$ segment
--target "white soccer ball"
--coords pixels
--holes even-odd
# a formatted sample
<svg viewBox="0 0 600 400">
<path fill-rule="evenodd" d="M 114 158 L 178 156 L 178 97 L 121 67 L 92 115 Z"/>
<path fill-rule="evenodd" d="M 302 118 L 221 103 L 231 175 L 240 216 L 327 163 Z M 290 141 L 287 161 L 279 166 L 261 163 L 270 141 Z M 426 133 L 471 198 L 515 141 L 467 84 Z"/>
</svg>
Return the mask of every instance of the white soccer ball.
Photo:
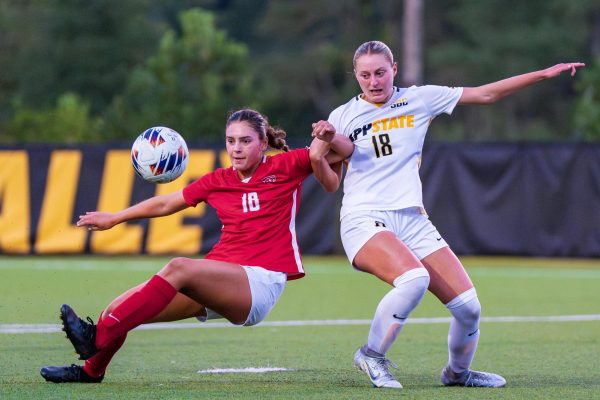
<svg viewBox="0 0 600 400">
<path fill-rule="evenodd" d="M 187 166 L 189 155 L 188 149 L 184 139 L 179 133 L 167 127 L 159 127 L 150 128 L 141 133 L 133 144 L 131 151 L 131 157 L 133 166 L 137 174 L 145 180 L 154 183 L 165 183 L 173 181 L 181 175 Z"/>
</svg>

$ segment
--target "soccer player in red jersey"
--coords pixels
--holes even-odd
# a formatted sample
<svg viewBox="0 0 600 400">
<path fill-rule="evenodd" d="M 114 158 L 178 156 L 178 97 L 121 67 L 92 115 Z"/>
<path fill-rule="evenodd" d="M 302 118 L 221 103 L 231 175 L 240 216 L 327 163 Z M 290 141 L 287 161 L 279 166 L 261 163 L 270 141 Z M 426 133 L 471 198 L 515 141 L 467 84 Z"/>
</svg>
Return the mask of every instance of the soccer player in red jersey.
<svg viewBox="0 0 600 400">
<path fill-rule="evenodd" d="M 303 278 L 304 270 L 295 234 L 295 223 L 302 181 L 315 169 L 320 171 L 322 162 L 339 163 L 352 153 L 353 146 L 350 140 L 335 144 L 339 153 L 332 152 L 330 143 L 315 138 L 311 147 L 288 151 L 284 131 L 271 127 L 264 116 L 254 110 L 245 109 L 232 113 L 226 124 L 226 147 L 233 166 L 214 170 L 176 193 L 156 196 L 116 213 L 88 212 L 80 217 L 76 225 L 93 230 L 105 230 L 128 220 L 166 216 L 205 201 L 214 208 L 223 225 L 220 239 L 204 259 L 174 258 L 148 281 L 127 291 L 113 301 L 100 316 L 95 326 L 90 318 L 84 322 L 67 304 L 60 307 L 64 330 L 85 365 L 43 367 L 39 373 L 49 382 L 101 382 L 112 358 L 122 345 L 129 331 L 144 323 L 172 321 L 195 317 L 202 321 L 214 318 L 224 318 L 237 325 L 252 326 L 263 320 L 282 294 L 287 280 Z M 322 183 L 326 190 L 335 191 L 340 180 L 330 179 Z M 285 152 L 269 157 L 264 154 L 268 146 Z"/>
</svg>

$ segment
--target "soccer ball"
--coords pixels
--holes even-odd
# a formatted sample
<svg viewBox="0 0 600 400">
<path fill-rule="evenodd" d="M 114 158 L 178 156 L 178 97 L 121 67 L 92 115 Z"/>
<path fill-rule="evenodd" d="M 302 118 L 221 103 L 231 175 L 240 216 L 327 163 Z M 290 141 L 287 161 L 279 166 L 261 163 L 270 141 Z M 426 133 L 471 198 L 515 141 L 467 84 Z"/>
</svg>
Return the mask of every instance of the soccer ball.
<svg viewBox="0 0 600 400">
<path fill-rule="evenodd" d="M 187 166 L 189 155 L 187 146 L 181 135 L 175 131 L 167 127 L 153 127 L 146 130 L 140 134 L 133 144 L 131 151 L 131 157 L 133 166 L 137 174 L 146 181 L 154 183 L 165 183 L 173 181 L 181 175 Z"/>
</svg>

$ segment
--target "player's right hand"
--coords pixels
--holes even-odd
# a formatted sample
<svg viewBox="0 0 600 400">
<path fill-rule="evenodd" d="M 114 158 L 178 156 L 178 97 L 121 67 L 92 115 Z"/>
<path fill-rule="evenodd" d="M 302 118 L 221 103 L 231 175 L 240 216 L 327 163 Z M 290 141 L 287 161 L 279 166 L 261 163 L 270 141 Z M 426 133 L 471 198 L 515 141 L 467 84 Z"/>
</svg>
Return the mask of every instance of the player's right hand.
<svg viewBox="0 0 600 400">
<path fill-rule="evenodd" d="M 326 156 L 330 149 L 330 145 L 325 141 L 314 138 L 310 146 L 309 156 L 312 161 L 317 161 Z"/>
<path fill-rule="evenodd" d="M 76 224 L 79 227 L 86 227 L 90 231 L 97 231 L 106 230 L 111 228 L 115 225 L 114 218 L 113 219 L 114 214 L 112 213 L 94 211 L 92 212 L 87 212 L 83 215 L 80 215 L 78 220 Z"/>
</svg>

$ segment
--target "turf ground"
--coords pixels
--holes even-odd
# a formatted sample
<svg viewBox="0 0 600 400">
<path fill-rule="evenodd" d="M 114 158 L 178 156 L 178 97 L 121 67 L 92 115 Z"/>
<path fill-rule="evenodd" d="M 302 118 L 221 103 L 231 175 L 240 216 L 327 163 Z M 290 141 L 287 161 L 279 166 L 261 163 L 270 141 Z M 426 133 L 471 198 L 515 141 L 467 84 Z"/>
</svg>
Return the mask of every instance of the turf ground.
<svg viewBox="0 0 600 400">
<path fill-rule="evenodd" d="M 398 396 L 414 399 L 600 399 L 600 260 L 562 260 L 499 258 L 462 258 L 478 290 L 483 309 L 482 334 L 473 367 L 499 373 L 507 377 L 508 387 L 499 389 L 444 388 L 439 381 L 439 373 L 447 360 L 446 339 L 448 323 L 433 318 L 449 316 L 444 308 L 430 293 L 426 296 L 388 355 L 400 368 L 396 375 L 406 388 L 401 392 L 371 388 L 367 376 L 351 367 L 353 353 L 366 339 L 370 319 L 379 300 L 387 290 L 385 285 L 369 275 L 354 272 L 343 258 L 304 258 L 308 276 L 300 281 L 290 282 L 280 302 L 262 325 L 250 328 L 222 327 L 221 323 L 205 329 L 191 321 L 188 329 L 137 330 L 131 333 L 125 346 L 115 358 L 103 383 L 99 385 L 47 384 L 38 373 L 42 365 L 61 365 L 78 362 L 63 333 L 6 333 L 9 329 L 38 328 L 57 330 L 59 305 L 69 303 L 82 315 L 96 316 L 106 303 L 127 288 L 146 279 L 164 264 L 165 258 L 68 257 L 0 257 L 0 399 L 183 399 L 187 398 L 334 399 L 394 398 Z M 199 369 L 277 367 L 288 371 L 264 373 L 198 374 Z M 589 316 L 572 321 L 533 317 L 578 316 Z"/>
</svg>

